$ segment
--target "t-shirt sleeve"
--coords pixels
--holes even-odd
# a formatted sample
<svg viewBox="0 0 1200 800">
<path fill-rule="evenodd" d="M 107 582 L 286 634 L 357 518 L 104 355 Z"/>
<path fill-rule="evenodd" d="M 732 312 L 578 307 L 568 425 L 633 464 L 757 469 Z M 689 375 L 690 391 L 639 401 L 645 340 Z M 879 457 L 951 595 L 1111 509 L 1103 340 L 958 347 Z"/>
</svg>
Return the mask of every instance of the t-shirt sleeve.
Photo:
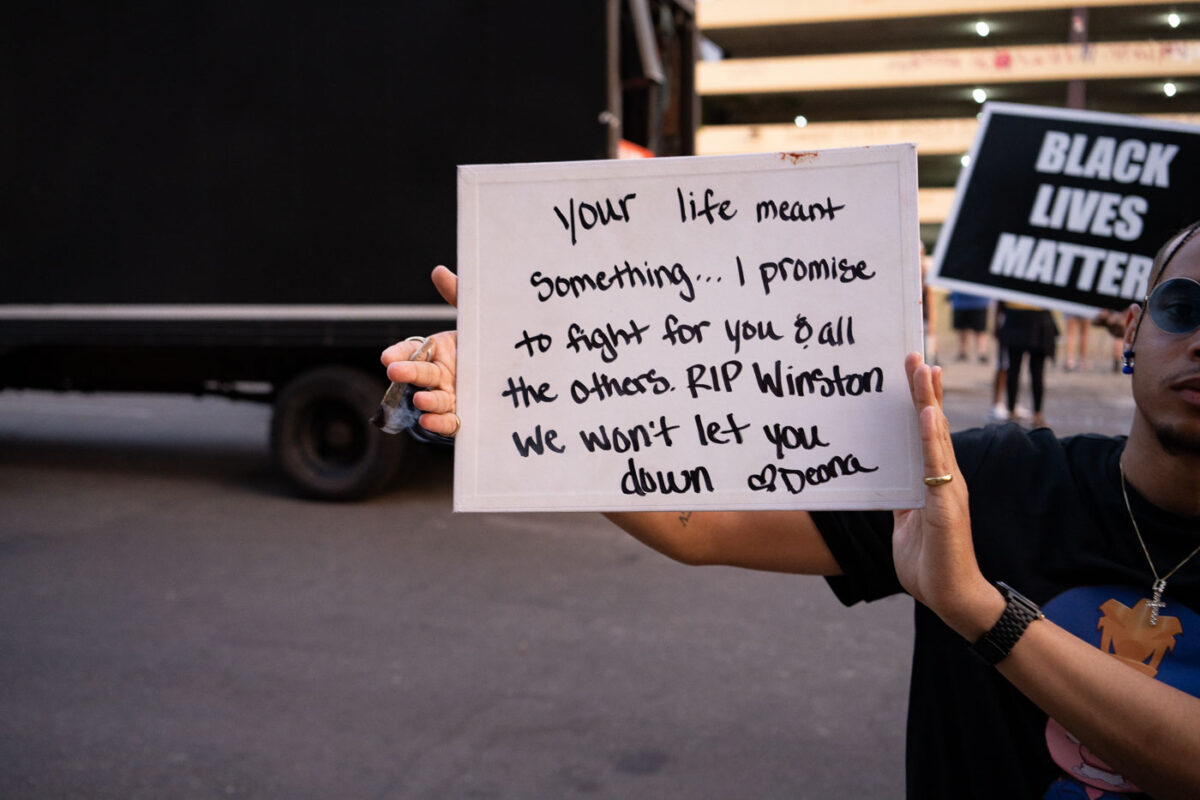
<svg viewBox="0 0 1200 800">
<path fill-rule="evenodd" d="M 903 591 L 895 574 L 891 545 L 893 514 L 889 511 L 832 512 L 812 511 L 811 516 L 842 571 L 843 575 L 827 577 L 827 582 L 840 601 L 846 605 L 879 599 Z"/>
<path fill-rule="evenodd" d="M 811 516 L 842 571 L 843 575 L 826 578 L 828 583 L 840 601 L 846 605 L 879 599 L 904 591 L 895 573 L 891 541 L 894 515 L 889 511 L 822 512 L 812 511 Z M 968 483 L 978 469 L 982 455 L 987 450 L 993 429 L 976 429 L 952 435 L 957 461 Z"/>
</svg>

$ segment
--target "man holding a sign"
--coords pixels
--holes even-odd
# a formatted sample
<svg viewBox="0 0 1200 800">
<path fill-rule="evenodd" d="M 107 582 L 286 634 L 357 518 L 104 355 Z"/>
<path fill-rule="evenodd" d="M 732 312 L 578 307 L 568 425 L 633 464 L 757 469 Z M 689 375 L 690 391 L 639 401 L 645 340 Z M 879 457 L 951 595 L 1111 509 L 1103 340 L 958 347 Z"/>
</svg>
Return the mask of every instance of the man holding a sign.
<svg viewBox="0 0 1200 800">
<path fill-rule="evenodd" d="M 1009 426 L 950 435 L 941 407 L 940 371 L 921 363 L 915 153 L 911 145 L 707 159 L 460 167 L 460 286 L 448 270 L 435 271 L 435 283 L 459 309 L 459 332 L 432 337 L 433 361 L 409 362 L 418 345 L 404 342 L 384 352 L 390 379 L 431 388 L 414 396 L 424 430 L 456 436 L 455 510 L 600 510 L 644 543 L 680 561 L 822 575 L 846 604 L 906 592 L 918 600 L 909 723 L 909 796 L 1062 796 L 1147 789 L 1157 796 L 1200 794 L 1200 635 L 1200 614 L 1200 462 L 1200 242 L 1194 226 L 1136 264 L 1118 247 L 1079 249 L 1075 227 L 1126 243 L 1158 221 L 1147 212 L 1188 170 L 1195 152 L 1169 131 L 1151 138 L 1100 131 L 1076 135 L 1061 120 L 1022 139 L 1036 166 L 1030 186 L 1038 214 L 1007 221 L 987 260 L 1017 302 L 1035 285 L 1149 298 L 1125 312 L 1137 414 L 1129 438 L 1056 437 Z M 1075 184 L 1108 179 L 1137 185 L 1122 194 Z M 1021 221 L 1055 236 L 1025 233 Z"/>
<path fill-rule="evenodd" d="M 1156 797 L 1195 797 L 1200 790 L 1200 642 L 1200 613 L 1200 477 L 1200 226 L 1198 222 L 1167 241 L 1154 263 L 1147 300 L 1128 309 L 1125 341 L 1137 409 L 1129 437 L 1080 436 L 1058 441 L 1046 430 L 1027 433 L 1012 425 L 951 435 L 941 408 L 940 371 L 912 353 L 905 364 L 921 431 L 925 509 L 894 512 L 620 512 L 609 517 L 647 545 L 687 564 L 717 564 L 825 576 L 844 603 L 906 591 L 918 601 L 909 731 L 909 796 L 919 797 L 974 796 L 1066 796 L 1063 792 L 1145 791 Z M 383 353 L 390 379 L 431 388 L 415 395 L 424 429 L 448 435 L 472 424 L 456 415 L 456 336 L 435 335 L 436 357 L 428 363 L 406 361 L 417 344 L 399 343 Z M 434 281 L 452 304 L 456 301 L 457 278 L 440 267 Z"/>
<path fill-rule="evenodd" d="M 1057 440 L 1047 431 L 1026 433 L 1011 425 L 951 436 L 941 409 L 941 373 L 913 354 L 906 365 L 922 434 L 926 500 L 924 510 L 892 512 L 624 512 L 609 516 L 636 538 L 686 564 L 721 564 L 826 576 L 843 601 L 867 600 L 904 589 L 919 601 L 913 668 L 908 775 L 911 796 L 1040 796 L 1066 784 L 1150 792 L 1154 796 L 1196 796 L 1200 779 L 1200 639 L 1181 635 L 1200 628 L 1200 560 L 1193 559 L 1200 539 L 1200 222 L 1167 242 L 1155 263 L 1149 299 L 1128 309 L 1125 342 L 1133 368 L 1135 419 L 1128 438 L 1085 437 Z M 456 416 L 456 336 L 439 332 L 433 362 L 406 361 L 416 343 L 398 343 L 383 354 L 390 379 L 432 388 L 414 396 L 427 431 L 449 435 L 470 424 Z M 457 279 L 439 266 L 433 278 L 450 302 L 456 302 Z M 1074 623 L 1090 613 L 1092 626 L 1062 627 L 1050 618 Z"/>
</svg>

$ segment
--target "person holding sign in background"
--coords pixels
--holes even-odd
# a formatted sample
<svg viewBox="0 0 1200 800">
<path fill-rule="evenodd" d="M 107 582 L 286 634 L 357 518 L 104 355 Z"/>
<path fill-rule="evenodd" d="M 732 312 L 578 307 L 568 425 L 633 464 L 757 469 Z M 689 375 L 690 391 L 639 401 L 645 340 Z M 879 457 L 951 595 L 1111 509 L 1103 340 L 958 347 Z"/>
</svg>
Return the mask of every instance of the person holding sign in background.
<svg viewBox="0 0 1200 800">
<path fill-rule="evenodd" d="M 1027 432 L 1012 424 L 951 434 L 942 409 L 941 371 L 911 353 L 905 364 L 922 438 L 927 503 L 923 509 L 897 512 L 620 512 L 607 515 L 637 539 L 686 565 L 715 564 L 823 576 L 847 605 L 907 591 L 917 602 L 908 738 L 908 797 L 1096 797 L 1142 792 L 1159 799 L 1200 797 L 1200 226 L 1199 221 L 1167 240 L 1155 259 L 1146 297 L 1125 312 L 1124 359 L 1136 404 L 1128 437 L 1076 436 L 1059 440 L 1046 429 Z M 435 356 L 430 362 L 407 361 L 418 345 L 409 341 L 389 347 L 382 356 L 390 380 L 430 387 L 414 396 L 424 429 L 449 436 L 472 421 L 458 419 L 455 391 L 455 333 L 435 334 Z M 440 266 L 432 277 L 445 299 L 454 304 L 458 279 Z"/>
<path fill-rule="evenodd" d="M 1047 423 L 1043 414 L 1045 361 L 1055 353 L 1058 328 L 1051 313 L 1047 310 L 1009 301 L 1006 305 L 1003 323 L 998 332 L 999 345 L 1006 350 L 1006 407 L 1009 419 L 1016 420 L 1021 417 L 1017 410 L 1021 370 L 1024 362 L 1028 364 L 1033 411 L 1032 422 L 1035 427 L 1046 427 Z"/>
</svg>

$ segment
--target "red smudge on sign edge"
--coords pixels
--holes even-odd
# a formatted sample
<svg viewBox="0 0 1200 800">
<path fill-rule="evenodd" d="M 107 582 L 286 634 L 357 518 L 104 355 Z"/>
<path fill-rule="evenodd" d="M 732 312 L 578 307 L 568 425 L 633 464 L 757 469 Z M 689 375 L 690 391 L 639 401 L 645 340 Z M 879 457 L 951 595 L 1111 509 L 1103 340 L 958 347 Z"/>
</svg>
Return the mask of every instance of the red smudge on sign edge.
<svg viewBox="0 0 1200 800">
<path fill-rule="evenodd" d="M 788 160 L 795 164 L 815 160 L 819 154 L 818 152 L 784 152 L 779 154 L 780 160 Z"/>
</svg>

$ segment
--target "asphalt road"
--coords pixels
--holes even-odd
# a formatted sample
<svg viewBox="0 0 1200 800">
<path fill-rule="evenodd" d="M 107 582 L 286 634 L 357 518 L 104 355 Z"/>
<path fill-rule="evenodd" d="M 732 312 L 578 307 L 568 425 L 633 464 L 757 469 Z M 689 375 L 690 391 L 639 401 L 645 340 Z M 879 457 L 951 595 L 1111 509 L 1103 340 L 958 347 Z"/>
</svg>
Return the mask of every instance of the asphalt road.
<svg viewBox="0 0 1200 800">
<path fill-rule="evenodd" d="M 420 474 L 381 498 L 349 506 L 296 500 L 268 466 L 266 409 L 220 399 L 0 392 L 0 798 L 732 798 L 901 798 L 911 605 L 904 597 L 844 610 L 819 579 L 677 565 L 634 542 L 597 515 L 451 515 L 449 456 L 432 452 Z M 1118 375 L 1052 372 L 1047 413 L 1056 430 L 1124 431 L 1133 406 Z M 989 367 L 951 364 L 946 371 L 948 413 L 955 428 L 982 423 L 990 402 Z"/>
</svg>

